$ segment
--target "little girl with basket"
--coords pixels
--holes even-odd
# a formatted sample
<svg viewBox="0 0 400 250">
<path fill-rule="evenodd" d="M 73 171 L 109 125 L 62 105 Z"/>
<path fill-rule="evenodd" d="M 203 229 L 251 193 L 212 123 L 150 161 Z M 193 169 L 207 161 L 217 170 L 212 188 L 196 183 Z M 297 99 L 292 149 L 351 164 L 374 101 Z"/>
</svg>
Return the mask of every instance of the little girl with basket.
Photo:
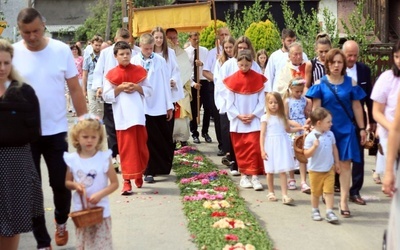
<svg viewBox="0 0 400 250">
<path fill-rule="evenodd" d="M 64 159 L 68 167 L 66 175 L 66 187 L 71 190 L 77 190 L 73 194 L 73 212 L 95 207 L 103 207 L 103 222 L 87 227 L 80 227 L 76 225 L 76 249 L 108 249 L 113 249 L 112 242 L 110 210 L 108 196 L 118 188 L 118 182 L 116 173 L 111 162 L 111 150 L 104 151 L 100 151 L 105 135 L 101 120 L 93 115 L 88 114 L 79 117 L 77 122 L 70 131 L 70 139 L 73 146 L 77 151 L 72 153 L 64 152 Z"/>
</svg>

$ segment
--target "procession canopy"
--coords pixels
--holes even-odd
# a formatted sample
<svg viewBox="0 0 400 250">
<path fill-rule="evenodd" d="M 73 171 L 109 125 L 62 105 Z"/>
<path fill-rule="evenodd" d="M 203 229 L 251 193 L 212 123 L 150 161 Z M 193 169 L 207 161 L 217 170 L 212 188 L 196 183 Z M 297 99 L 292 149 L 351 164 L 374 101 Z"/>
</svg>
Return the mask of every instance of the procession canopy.
<svg viewBox="0 0 400 250">
<path fill-rule="evenodd" d="M 179 32 L 188 32 L 199 31 L 208 26 L 211 20 L 210 2 L 199 2 L 201 3 L 171 5 L 154 7 L 136 8 L 133 9 L 132 32 L 133 36 L 137 37 L 145 33 L 150 33 L 154 27 L 160 26 L 165 30 L 169 28 L 174 28 Z"/>
</svg>

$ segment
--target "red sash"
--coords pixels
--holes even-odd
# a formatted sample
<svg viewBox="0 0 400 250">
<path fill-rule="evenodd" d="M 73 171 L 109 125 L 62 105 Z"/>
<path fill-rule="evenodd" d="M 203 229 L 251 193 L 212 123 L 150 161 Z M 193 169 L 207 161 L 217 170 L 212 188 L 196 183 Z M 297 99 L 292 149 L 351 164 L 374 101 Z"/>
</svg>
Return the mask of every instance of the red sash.
<svg viewBox="0 0 400 250">
<path fill-rule="evenodd" d="M 131 64 L 130 64 L 126 66 L 119 65 L 109 71 L 106 76 L 106 79 L 111 83 L 118 86 L 124 82 L 131 82 L 136 84 L 139 83 L 144 80 L 147 76 L 147 71 L 142 67 L 137 65 Z"/>
<path fill-rule="evenodd" d="M 249 71 L 245 72 L 240 71 L 240 70 L 228 77 L 223 80 L 224 83 L 227 88 L 233 92 L 241 94 L 248 95 L 260 92 L 264 89 L 264 84 L 267 80 L 265 76 L 254 71 L 254 70 L 250 69 Z"/>
</svg>

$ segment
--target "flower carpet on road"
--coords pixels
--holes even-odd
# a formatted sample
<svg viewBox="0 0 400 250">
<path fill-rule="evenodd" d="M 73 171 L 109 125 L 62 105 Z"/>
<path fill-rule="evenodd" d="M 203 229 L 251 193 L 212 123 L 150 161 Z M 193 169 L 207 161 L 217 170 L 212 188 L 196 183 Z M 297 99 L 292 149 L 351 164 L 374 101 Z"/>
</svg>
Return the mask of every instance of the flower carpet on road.
<svg viewBox="0 0 400 250">
<path fill-rule="evenodd" d="M 230 178 L 225 170 L 220 170 L 212 163 L 193 147 L 187 146 L 175 151 L 174 164 L 173 168 L 178 178 L 178 184 L 181 191 L 184 212 L 188 220 L 188 227 L 192 237 L 199 249 L 204 250 L 212 250 L 216 249 L 225 250 L 241 249 L 246 250 L 250 250 L 254 249 L 263 250 L 273 249 L 271 240 L 252 214 L 247 209 L 244 199 L 240 197 L 237 186 Z"/>
</svg>

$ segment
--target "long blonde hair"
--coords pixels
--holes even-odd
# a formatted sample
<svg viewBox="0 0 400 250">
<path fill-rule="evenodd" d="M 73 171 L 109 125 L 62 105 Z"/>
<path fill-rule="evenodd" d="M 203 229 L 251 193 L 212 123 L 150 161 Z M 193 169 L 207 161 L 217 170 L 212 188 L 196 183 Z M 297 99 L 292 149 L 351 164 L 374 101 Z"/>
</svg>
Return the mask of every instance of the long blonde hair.
<svg viewBox="0 0 400 250">
<path fill-rule="evenodd" d="M 280 93 L 276 92 L 270 92 L 268 93 L 267 94 L 265 100 L 266 113 L 268 117 L 272 114 L 269 113 L 268 104 L 268 102 L 271 97 L 275 97 L 276 100 L 278 104 L 278 109 L 276 114 L 278 118 L 282 120 L 286 128 L 288 125 L 288 120 L 286 116 L 285 111 L 284 104 L 281 96 Z"/>
<path fill-rule="evenodd" d="M 14 55 L 14 49 L 10 43 L 6 40 L 4 39 L 0 39 L 0 52 L 5 52 L 10 54 L 12 59 Z M 13 81 L 13 80 L 18 82 L 18 85 L 16 86 L 21 86 L 24 81 L 23 79 L 18 73 L 15 69 L 14 66 L 12 66 L 10 74 L 8 77 L 9 80 Z"/>
</svg>

